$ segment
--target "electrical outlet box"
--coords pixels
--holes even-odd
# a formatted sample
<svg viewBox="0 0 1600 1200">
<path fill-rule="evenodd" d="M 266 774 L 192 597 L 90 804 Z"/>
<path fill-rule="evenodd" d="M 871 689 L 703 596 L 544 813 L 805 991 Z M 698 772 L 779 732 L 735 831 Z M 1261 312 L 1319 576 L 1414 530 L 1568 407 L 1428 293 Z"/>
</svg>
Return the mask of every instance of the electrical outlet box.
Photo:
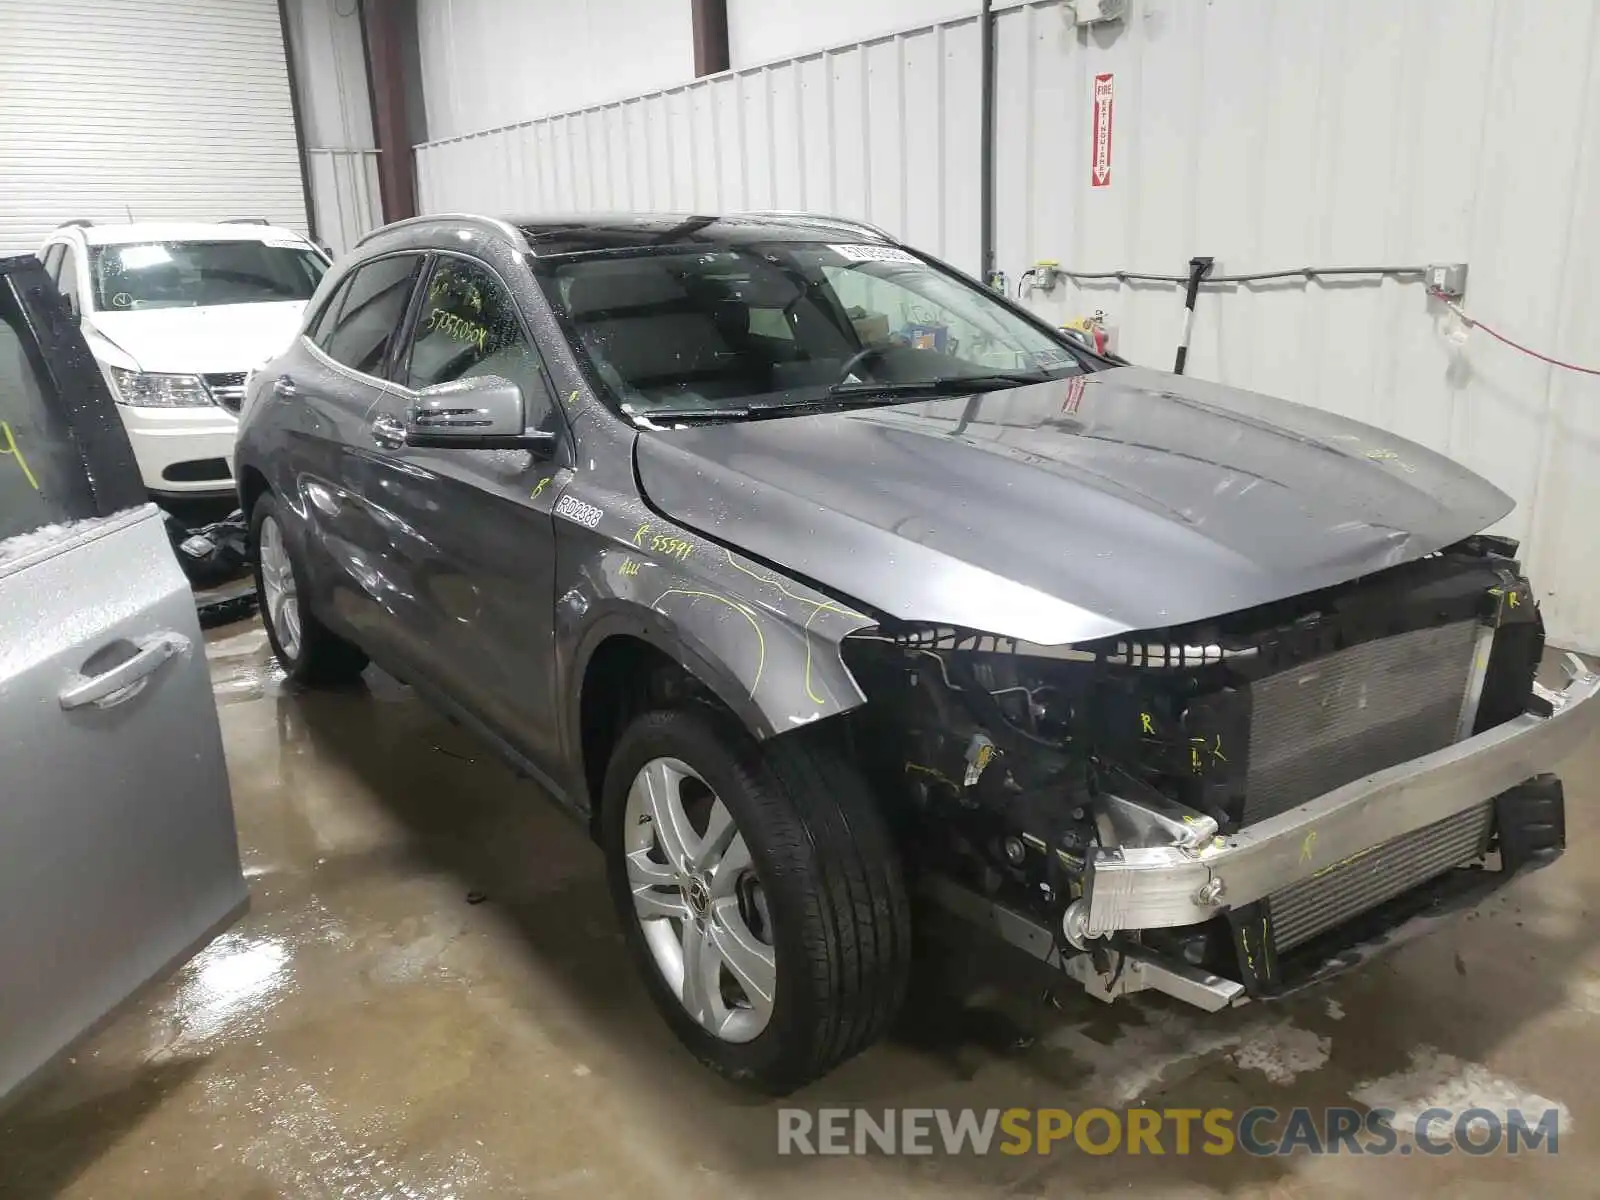
<svg viewBox="0 0 1600 1200">
<path fill-rule="evenodd" d="M 1058 261 L 1052 260 L 1041 260 L 1032 267 L 1034 283 L 1037 289 L 1047 294 L 1052 293 L 1062 280 L 1063 276 Z"/>
<path fill-rule="evenodd" d="M 1127 0 L 1073 0 L 1071 11 L 1074 23 L 1079 26 L 1119 20 L 1125 18 L 1127 7 Z"/>
<path fill-rule="evenodd" d="M 1428 291 L 1441 294 L 1451 299 L 1460 299 L 1465 295 L 1468 267 L 1467 263 L 1439 263 L 1427 265 L 1425 274 L 1425 281 Z"/>
</svg>

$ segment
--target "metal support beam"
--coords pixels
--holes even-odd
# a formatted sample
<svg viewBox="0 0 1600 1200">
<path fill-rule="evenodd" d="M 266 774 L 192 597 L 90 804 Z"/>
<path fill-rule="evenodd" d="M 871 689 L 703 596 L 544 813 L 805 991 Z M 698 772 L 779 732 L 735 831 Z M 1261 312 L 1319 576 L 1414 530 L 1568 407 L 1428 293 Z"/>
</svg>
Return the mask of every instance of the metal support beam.
<svg viewBox="0 0 1600 1200">
<path fill-rule="evenodd" d="M 992 0 L 982 0 L 979 27 L 981 42 L 980 93 L 980 163 L 979 167 L 980 205 L 980 276 L 986 286 L 995 286 L 996 264 L 994 205 L 995 194 L 995 112 L 996 108 L 995 45 L 996 29 Z"/>
<path fill-rule="evenodd" d="M 730 57 L 726 0 L 691 0 L 694 60 L 696 77 L 719 73 L 730 69 Z"/>
<path fill-rule="evenodd" d="M 378 172 L 384 222 L 392 222 L 416 215 L 414 155 L 407 133 L 406 91 L 403 14 L 408 10 L 388 0 L 361 0 L 362 30 L 372 108 L 374 133 L 378 151 Z"/>
<path fill-rule="evenodd" d="M 303 105 L 295 57 L 296 51 L 292 36 L 287 0 L 278 0 L 279 20 L 291 101 L 291 112 L 300 171 L 307 232 L 312 241 L 318 241 L 320 233 L 317 224 L 316 213 L 312 191 L 309 159 L 304 124 Z"/>
</svg>

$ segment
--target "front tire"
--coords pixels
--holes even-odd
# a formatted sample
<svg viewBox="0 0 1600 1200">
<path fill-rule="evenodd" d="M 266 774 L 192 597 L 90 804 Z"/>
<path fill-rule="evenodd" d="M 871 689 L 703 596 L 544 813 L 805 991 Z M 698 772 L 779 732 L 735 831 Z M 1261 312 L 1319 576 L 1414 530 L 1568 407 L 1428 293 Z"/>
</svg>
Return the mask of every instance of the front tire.
<svg viewBox="0 0 1600 1200">
<path fill-rule="evenodd" d="M 679 1038 L 706 1065 L 727 1076 L 781 1094 L 819 1077 L 875 1040 L 893 1020 L 904 997 L 911 947 L 909 905 L 896 851 L 874 801 L 853 766 L 810 730 L 758 744 L 728 715 L 700 706 L 644 713 L 626 729 L 612 754 L 604 785 L 601 831 L 613 901 L 655 1003 Z"/>
<path fill-rule="evenodd" d="M 297 682 L 313 685 L 347 684 L 358 678 L 369 660 L 363 651 L 326 628 L 309 609 L 308 575 L 289 537 L 280 503 L 268 492 L 258 499 L 251 513 L 251 544 L 254 549 L 254 574 L 259 608 L 272 649 L 287 675 Z"/>
</svg>

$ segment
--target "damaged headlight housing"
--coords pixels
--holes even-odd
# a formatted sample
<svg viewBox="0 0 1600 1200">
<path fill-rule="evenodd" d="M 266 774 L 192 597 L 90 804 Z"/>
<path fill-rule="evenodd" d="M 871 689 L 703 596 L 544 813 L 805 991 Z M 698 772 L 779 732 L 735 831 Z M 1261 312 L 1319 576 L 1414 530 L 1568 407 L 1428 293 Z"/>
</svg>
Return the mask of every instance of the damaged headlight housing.
<svg viewBox="0 0 1600 1200">
<path fill-rule="evenodd" d="M 1232 768 L 1233 726 L 1217 722 L 1233 712 L 1215 698 L 1228 695 L 1223 674 L 1244 651 L 1208 641 L 1111 639 L 1074 646 L 1037 646 L 979 632 L 902 626 L 847 637 L 844 655 L 869 700 L 867 741 L 884 795 L 903 794 L 913 809 L 938 817 L 915 825 L 923 861 L 976 889 L 1053 920 L 1080 890 L 1084 871 L 1095 848 L 1118 850 L 1149 848 L 1197 849 L 1215 837 L 1227 820 L 1227 802 L 1237 787 Z"/>
<path fill-rule="evenodd" d="M 166 408 L 206 407 L 214 403 L 203 381 L 196 375 L 146 373 L 115 367 L 107 367 L 119 402 L 133 407 Z"/>
</svg>

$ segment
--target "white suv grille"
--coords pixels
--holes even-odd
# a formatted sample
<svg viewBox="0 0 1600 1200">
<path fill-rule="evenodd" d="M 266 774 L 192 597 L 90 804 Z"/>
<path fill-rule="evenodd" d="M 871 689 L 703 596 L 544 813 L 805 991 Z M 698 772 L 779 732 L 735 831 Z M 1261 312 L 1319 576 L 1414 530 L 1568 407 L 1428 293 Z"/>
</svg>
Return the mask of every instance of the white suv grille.
<svg viewBox="0 0 1600 1200">
<path fill-rule="evenodd" d="M 244 396 L 244 384 L 246 373 L 242 372 L 205 374 L 203 378 L 214 402 L 220 407 L 233 414 L 239 413 Z"/>
</svg>

